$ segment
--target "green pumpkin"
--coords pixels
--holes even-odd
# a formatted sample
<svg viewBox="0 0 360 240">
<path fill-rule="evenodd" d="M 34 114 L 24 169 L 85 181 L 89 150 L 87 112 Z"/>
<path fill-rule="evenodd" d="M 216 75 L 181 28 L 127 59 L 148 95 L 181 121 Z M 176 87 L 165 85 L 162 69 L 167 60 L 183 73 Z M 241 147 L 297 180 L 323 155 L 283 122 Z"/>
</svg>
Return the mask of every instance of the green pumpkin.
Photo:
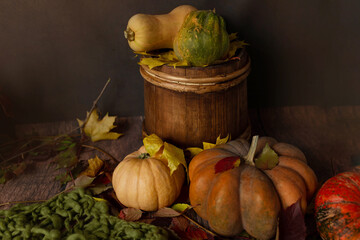
<svg viewBox="0 0 360 240">
<path fill-rule="evenodd" d="M 224 19 L 211 10 L 197 10 L 189 13 L 186 18 L 174 40 L 174 51 L 177 57 L 181 60 L 186 60 L 191 66 L 205 66 L 213 64 L 217 60 L 224 58 L 227 54 L 229 49 L 229 37 L 226 29 L 226 25 Z"/>
</svg>

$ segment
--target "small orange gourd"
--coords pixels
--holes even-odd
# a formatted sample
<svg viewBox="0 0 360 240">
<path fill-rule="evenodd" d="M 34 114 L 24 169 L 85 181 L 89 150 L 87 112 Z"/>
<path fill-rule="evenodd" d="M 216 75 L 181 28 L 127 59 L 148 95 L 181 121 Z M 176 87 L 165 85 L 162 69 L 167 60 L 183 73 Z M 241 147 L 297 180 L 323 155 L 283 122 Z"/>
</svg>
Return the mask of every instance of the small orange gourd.
<svg viewBox="0 0 360 240">
<path fill-rule="evenodd" d="M 182 25 L 185 18 L 187 14 L 198 9 L 190 5 L 182 5 L 175 8 L 167 14 L 158 15 L 142 14 L 137 14 L 131 17 L 128 22 L 126 30 L 124 32 L 125 37 L 128 41 L 130 48 L 135 51 L 148 51 L 166 48 L 173 48 L 173 42 L 175 37 Z"/>
<path fill-rule="evenodd" d="M 238 139 L 209 150 L 205 150 L 194 157 L 191 161 L 189 167 L 189 176 L 190 180 L 189 195 L 191 204 L 198 215 L 206 220 L 214 231 L 223 236 L 235 236 L 245 230 L 252 236 L 259 239 L 270 239 L 275 235 L 277 226 L 278 216 L 281 208 L 285 209 L 300 199 L 303 212 L 306 208 L 306 201 L 312 197 L 317 186 L 317 179 L 311 168 L 305 163 L 304 154 L 295 146 L 284 143 L 278 143 L 275 139 L 265 137 L 258 140 L 257 149 L 253 143 L 249 152 L 249 145 L 246 140 Z M 270 170 L 262 170 L 256 167 L 251 159 L 262 150 L 267 142 L 274 150 L 278 148 L 279 164 Z M 223 172 L 215 173 L 215 165 L 221 160 L 234 157 L 243 159 L 239 166 Z M 294 189 L 295 194 L 291 193 Z"/>
<path fill-rule="evenodd" d="M 143 145 L 140 149 L 126 156 L 118 165 L 113 172 L 112 183 L 115 192 L 118 199 L 123 205 L 147 211 L 155 211 L 163 207 L 171 205 L 176 199 L 179 196 L 185 176 L 185 172 L 183 166 L 179 165 L 177 169 L 171 174 L 169 169 L 167 160 L 156 155 L 150 158 Z"/>
</svg>

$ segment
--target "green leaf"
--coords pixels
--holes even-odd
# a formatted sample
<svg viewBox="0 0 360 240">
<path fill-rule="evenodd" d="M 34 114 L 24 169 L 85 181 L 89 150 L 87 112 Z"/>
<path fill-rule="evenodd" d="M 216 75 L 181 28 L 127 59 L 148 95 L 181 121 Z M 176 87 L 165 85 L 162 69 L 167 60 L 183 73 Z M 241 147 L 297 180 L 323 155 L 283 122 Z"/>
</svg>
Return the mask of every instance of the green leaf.
<svg viewBox="0 0 360 240">
<path fill-rule="evenodd" d="M 66 150 L 61 152 L 57 155 L 55 157 L 55 161 L 57 164 L 58 165 L 57 168 L 67 168 L 75 166 L 78 162 L 78 159 L 76 155 L 76 148 L 74 147 L 70 148 L 69 148 Z"/>
<path fill-rule="evenodd" d="M 178 204 L 174 204 L 171 208 L 178 212 L 181 212 L 179 213 L 183 212 L 188 209 L 192 208 L 189 204 L 181 203 L 176 203 Z"/>
<path fill-rule="evenodd" d="M 71 181 L 72 180 L 70 175 L 66 172 L 61 174 L 60 174 L 55 177 L 56 182 L 57 181 L 60 181 L 61 184 L 65 184 Z"/>
<path fill-rule="evenodd" d="M 5 170 L 1 169 L 0 170 L 0 184 L 4 184 L 6 181 L 7 180 L 5 174 L 6 176 L 6 174 Z"/>
<path fill-rule="evenodd" d="M 256 167 L 261 169 L 266 170 L 274 168 L 278 164 L 279 160 L 278 154 L 266 143 L 266 144 L 261 153 L 259 157 L 255 159 L 255 165 Z"/>
</svg>

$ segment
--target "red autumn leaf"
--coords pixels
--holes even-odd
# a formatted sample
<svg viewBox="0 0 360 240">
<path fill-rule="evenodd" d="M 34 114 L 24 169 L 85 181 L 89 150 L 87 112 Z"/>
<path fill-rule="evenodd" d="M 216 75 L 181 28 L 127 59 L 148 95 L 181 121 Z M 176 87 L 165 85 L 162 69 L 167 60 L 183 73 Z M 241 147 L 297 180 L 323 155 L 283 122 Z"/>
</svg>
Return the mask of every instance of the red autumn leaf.
<svg viewBox="0 0 360 240">
<path fill-rule="evenodd" d="M 236 156 L 231 156 L 233 157 L 227 157 L 223 159 L 222 159 L 216 163 L 214 169 L 215 167 L 215 173 L 223 172 L 234 168 L 238 166 L 239 166 L 240 162 L 240 157 Z"/>
<path fill-rule="evenodd" d="M 175 232 L 179 237 L 180 239 L 185 240 L 201 240 L 205 239 L 212 240 L 215 238 L 213 236 L 207 233 L 202 229 L 190 224 L 189 220 L 182 216 L 178 216 L 180 217 L 174 217 L 169 228 Z"/>
<path fill-rule="evenodd" d="M 186 239 L 191 240 L 198 240 L 209 239 L 213 239 L 213 237 L 208 235 L 205 231 L 190 224 L 186 230 Z"/>
<path fill-rule="evenodd" d="M 102 184 L 106 185 L 110 183 L 111 183 L 111 177 L 109 173 L 105 172 L 106 173 L 103 173 L 97 176 L 95 180 L 94 181 L 95 184 Z"/>
<path fill-rule="evenodd" d="M 280 215 L 279 226 L 279 239 L 282 240 L 305 240 L 306 238 L 306 233 L 307 229 L 306 228 L 304 216 L 302 212 L 300 202 L 300 198 L 298 201 L 290 206 L 286 209 L 281 211 Z"/>
<path fill-rule="evenodd" d="M 120 218 L 127 221 L 135 221 L 139 220 L 142 216 L 142 211 L 138 209 L 134 208 L 125 208 L 121 210 L 118 216 Z"/>
<path fill-rule="evenodd" d="M 182 216 L 180 216 L 172 218 L 172 222 L 170 226 L 170 228 L 176 232 L 185 232 L 190 223 L 186 218 Z"/>
</svg>

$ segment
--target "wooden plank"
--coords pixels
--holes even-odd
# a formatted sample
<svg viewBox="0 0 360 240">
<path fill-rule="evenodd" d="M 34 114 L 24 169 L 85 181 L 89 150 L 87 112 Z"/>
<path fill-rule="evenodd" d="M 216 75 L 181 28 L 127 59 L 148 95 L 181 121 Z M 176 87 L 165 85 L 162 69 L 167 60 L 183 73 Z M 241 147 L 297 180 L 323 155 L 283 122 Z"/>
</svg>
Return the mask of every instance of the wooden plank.
<svg viewBox="0 0 360 240">
<path fill-rule="evenodd" d="M 290 107 L 283 107 L 260 109 L 258 117 L 265 135 L 271 136 L 283 142 L 287 142 L 295 145 L 302 149 L 308 159 L 309 164 L 314 170 L 321 182 L 338 173 L 350 169 L 352 164 L 352 160 L 360 156 L 360 141 L 357 140 L 360 135 L 360 106 L 343 106 L 331 107 L 309 106 L 294 106 Z"/>
<path fill-rule="evenodd" d="M 21 176 L 11 180 L 4 184 L 0 184 L 0 203 L 19 201 L 40 200 L 45 200 L 60 192 L 63 188 L 60 183 L 54 179 L 57 175 L 65 171 L 64 169 L 56 170 L 56 165 L 52 163 L 53 158 L 48 160 L 39 162 L 35 162 L 29 166 Z M 120 162 L 126 155 L 140 147 L 142 142 L 142 137 L 141 137 L 143 117 L 136 117 L 118 118 L 116 122 L 117 128 L 116 130 L 125 134 L 118 139 L 110 141 L 100 141 L 93 144 L 111 155 Z M 20 125 L 15 129 L 19 138 L 21 135 L 38 134 L 44 136 L 54 136 L 70 132 L 77 127 L 76 121 L 62 121 L 64 122 L 46 123 Z M 80 161 L 86 161 L 96 155 L 105 160 L 109 159 L 109 156 L 93 149 L 85 149 L 80 156 Z"/>
</svg>

